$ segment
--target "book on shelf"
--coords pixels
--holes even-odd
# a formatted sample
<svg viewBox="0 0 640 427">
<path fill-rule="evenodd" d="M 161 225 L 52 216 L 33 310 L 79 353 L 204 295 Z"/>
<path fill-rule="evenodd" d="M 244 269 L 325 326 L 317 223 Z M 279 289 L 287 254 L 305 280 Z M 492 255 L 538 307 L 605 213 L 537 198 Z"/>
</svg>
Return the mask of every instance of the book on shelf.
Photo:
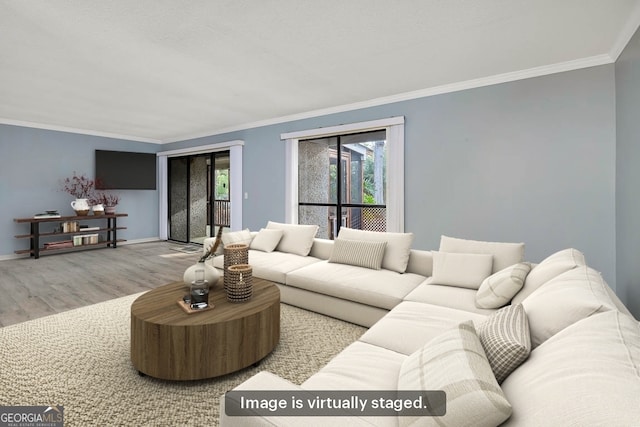
<svg viewBox="0 0 640 427">
<path fill-rule="evenodd" d="M 79 231 L 83 232 L 86 231 L 93 231 L 98 230 L 101 228 L 99 227 L 90 227 L 86 226 L 86 227 L 81 225 Z"/>
<path fill-rule="evenodd" d="M 64 248 L 65 247 L 73 247 L 73 241 L 69 240 L 68 240 L 63 241 L 49 242 L 44 243 L 44 249 Z"/>
<path fill-rule="evenodd" d="M 53 218 L 59 218 L 62 216 L 59 214 L 41 213 L 39 213 L 34 215 L 34 219 Z"/>
</svg>

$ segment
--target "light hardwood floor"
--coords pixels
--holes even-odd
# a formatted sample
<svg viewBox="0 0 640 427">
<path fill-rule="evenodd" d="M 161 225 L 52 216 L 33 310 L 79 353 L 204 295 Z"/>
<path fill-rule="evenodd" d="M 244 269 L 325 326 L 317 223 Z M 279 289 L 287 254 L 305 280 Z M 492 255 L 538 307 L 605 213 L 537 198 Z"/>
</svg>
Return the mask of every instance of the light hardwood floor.
<svg viewBox="0 0 640 427">
<path fill-rule="evenodd" d="M 171 249 L 185 245 L 166 242 L 153 242 L 118 246 L 117 249 L 107 248 L 43 256 L 38 259 L 26 258 L 0 261 L 0 327 L 9 325 L 140 292 L 182 279 L 183 271 L 198 260 L 202 252 L 187 254 Z"/>
</svg>

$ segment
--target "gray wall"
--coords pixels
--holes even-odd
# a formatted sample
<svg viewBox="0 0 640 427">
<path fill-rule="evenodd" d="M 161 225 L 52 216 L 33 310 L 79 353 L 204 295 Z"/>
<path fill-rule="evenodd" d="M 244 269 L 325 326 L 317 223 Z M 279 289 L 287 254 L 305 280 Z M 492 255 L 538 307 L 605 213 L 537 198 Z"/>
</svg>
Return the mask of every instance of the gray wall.
<svg viewBox="0 0 640 427">
<path fill-rule="evenodd" d="M 615 67 L 616 87 L 617 148 L 616 171 L 617 188 L 616 201 L 616 220 L 617 292 L 638 319 L 640 316 L 640 193 L 637 188 L 640 182 L 640 31 L 638 31 L 620 56 Z"/>
<path fill-rule="evenodd" d="M 74 215 L 70 202 L 75 198 L 61 191 L 61 181 L 75 172 L 93 178 L 95 170 L 94 151 L 98 149 L 146 152 L 157 152 L 159 145 L 99 137 L 0 124 L 0 237 L 0 257 L 13 255 L 14 250 L 29 248 L 29 239 L 15 239 L 14 234 L 28 234 L 28 225 L 14 224 L 13 217 L 28 217 L 48 209 L 57 209 L 63 215 Z M 122 198 L 116 210 L 128 213 L 130 217 L 119 220 L 119 225 L 129 227 L 118 234 L 123 238 L 133 240 L 158 236 L 158 195 L 156 190 L 117 190 Z"/>
<path fill-rule="evenodd" d="M 584 252 L 589 264 L 603 273 L 608 282 L 615 288 L 615 99 L 614 66 L 609 65 L 342 113 L 251 129 L 171 144 L 163 149 L 174 149 L 238 139 L 245 140 L 243 190 L 250 194 L 243 207 L 243 225 L 252 229 L 263 227 L 268 220 L 284 221 L 285 145 L 280 139 L 280 133 L 402 115 L 406 118 L 405 135 L 405 230 L 415 233 L 415 248 L 438 249 L 440 234 L 473 239 L 526 242 L 526 259 L 537 262 L 560 249 L 574 247 Z"/>
<path fill-rule="evenodd" d="M 616 109 L 615 68 L 613 64 L 498 85 L 239 131 L 164 145 L 162 151 L 240 139 L 245 141 L 243 163 L 243 191 L 249 194 L 243 205 L 243 226 L 257 230 L 269 220 L 284 221 L 285 145 L 280 139 L 280 133 L 397 116 L 405 116 L 405 229 L 415 234 L 415 248 L 438 249 L 440 234 L 472 239 L 526 242 L 526 259 L 536 262 L 561 249 L 574 247 L 584 252 L 589 264 L 601 272 L 612 287 L 616 287 Z M 67 209 L 68 197 L 58 192 L 57 180 L 86 165 L 86 171 L 92 173 L 93 149 L 98 148 L 157 151 L 155 145 L 7 126 L 0 128 L 0 166 L 3 176 L 0 192 L 1 224 L 0 255 L 9 254 L 19 245 L 13 237 L 17 230 L 11 219 L 47 208 Z M 130 213 L 126 239 L 157 237 L 157 193 L 126 192 L 121 209 Z M 618 224 L 618 236 L 626 233 Z"/>
</svg>

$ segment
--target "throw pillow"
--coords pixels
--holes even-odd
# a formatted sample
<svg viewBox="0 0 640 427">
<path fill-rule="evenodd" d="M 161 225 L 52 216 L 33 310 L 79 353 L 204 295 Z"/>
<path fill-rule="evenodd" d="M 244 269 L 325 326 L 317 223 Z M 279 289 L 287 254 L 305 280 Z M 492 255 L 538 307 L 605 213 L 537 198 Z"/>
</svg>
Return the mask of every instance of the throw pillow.
<svg viewBox="0 0 640 427">
<path fill-rule="evenodd" d="M 269 221 L 266 227 L 268 229 L 279 229 L 283 231 L 283 235 L 276 249 L 281 252 L 291 253 L 303 256 L 307 256 L 311 250 L 315 237 L 319 227 L 315 225 L 285 224 Z"/>
<path fill-rule="evenodd" d="M 381 268 L 404 274 L 408 264 L 413 238 L 413 233 L 372 232 L 374 231 L 357 230 L 345 227 L 341 227 L 338 237 L 349 240 L 355 240 L 381 242 L 387 242 Z"/>
<path fill-rule="evenodd" d="M 519 304 L 529 295 L 545 283 L 565 272 L 570 270 L 578 266 L 582 266 L 586 265 L 584 256 L 580 251 L 570 248 L 555 253 L 546 258 L 533 268 L 526 278 L 524 285 L 521 291 L 513 297 L 513 304 Z"/>
<path fill-rule="evenodd" d="M 478 328 L 477 332 L 497 381 L 501 384 L 507 377 L 511 373 L 527 359 L 531 350 L 531 343 L 528 320 L 522 305 L 504 307 L 491 315 Z"/>
<path fill-rule="evenodd" d="M 523 261 L 525 244 L 521 243 L 492 242 L 471 240 L 450 237 L 442 235 L 439 250 L 443 252 L 489 254 L 493 255 L 493 261 L 492 274 L 501 270 L 507 267 Z"/>
<path fill-rule="evenodd" d="M 253 239 L 250 245 L 250 249 L 258 250 L 265 252 L 272 252 L 277 246 L 281 239 L 283 235 L 283 230 L 273 229 L 268 229 L 262 228 Z"/>
<path fill-rule="evenodd" d="M 511 416 L 511 407 L 495 378 L 472 322 L 467 321 L 441 334 L 407 357 L 401 365 L 398 382 L 398 390 L 445 390 L 447 401 L 446 415 L 439 417 L 398 417 L 399 426 L 419 425 L 426 426 L 497 426 Z"/>
<path fill-rule="evenodd" d="M 363 267 L 371 269 L 380 270 L 385 250 L 386 242 L 375 242 L 351 240 L 338 238 L 334 242 L 333 250 L 331 256 L 328 261 L 330 263 L 339 263 Z"/>
<path fill-rule="evenodd" d="M 531 268 L 531 263 L 518 263 L 491 275 L 482 282 L 475 297 L 475 305 L 479 308 L 498 308 L 508 304 L 515 295 L 520 291 L 524 284 L 525 279 Z"/>
<path fill-rule="evenodd" d="M 223 245 L 238 244 L 245 244 L 249 245 L 252 240 L 252 236 L 249 229 L 245 229 L 239 231 L 223 233 L 221 238 Z"/>
<path fill-rule="evenodd" d="M 478 289 L 483 280 L 487 278 L 491 273 L 492 266 L 493 262 L 492 255 L 486 254 L 472 254 L 450 253 L 433 251 L 433 267 L 432 284 L 444 285 L 462 287 L 473 289 Z"/>
</svg>

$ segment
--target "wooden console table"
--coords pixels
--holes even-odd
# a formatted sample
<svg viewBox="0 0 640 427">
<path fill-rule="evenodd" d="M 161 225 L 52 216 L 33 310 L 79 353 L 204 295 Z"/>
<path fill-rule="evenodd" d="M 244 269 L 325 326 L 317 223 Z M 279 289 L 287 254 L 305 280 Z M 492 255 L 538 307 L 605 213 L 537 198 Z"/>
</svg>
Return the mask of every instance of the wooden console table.
<svg viewBox="0 0 640 427">
<path fill-rule="evenodd" d="M 58 253 L 64 250 L 80 250 L 102 246 L 116 248 L 118 242 L 122 242 L 126 240 L 117 238 L 117 230 L 127 229 L 125 227 L 117 227 L 117 218 L 129 216 L 125 213 L 118 213 L 114 214 L 95 215 L 77 216 L 64 216 L 52 218 L 15 218 L 13 222 L 20 223 L 26 223 L 30 224 L 30 234 L 16 235 L 15 238 L 30 238 L 30 248 L 28 249 L 13 251 L 17 254 L 29 254 L 36 259 L 41 255 L 47 253 Z M 106 232 L 106 240 L 97 243 L 83 244 L 78 246 L 55 248 L 47 248 L 41 247 L 41 238 L 57 236 L 68 236 L 85 235 L 88 233 L 99 233 Z M 106 227 L 102 227 L 92 230 L 80 230 L 72 232 L 56 231 L 51 231 L 41 232 L 40 225 L 44 223 L 60 223 L 68 221 L 91 221 L 94 220 L 106 220 Z"/>
</svg>

